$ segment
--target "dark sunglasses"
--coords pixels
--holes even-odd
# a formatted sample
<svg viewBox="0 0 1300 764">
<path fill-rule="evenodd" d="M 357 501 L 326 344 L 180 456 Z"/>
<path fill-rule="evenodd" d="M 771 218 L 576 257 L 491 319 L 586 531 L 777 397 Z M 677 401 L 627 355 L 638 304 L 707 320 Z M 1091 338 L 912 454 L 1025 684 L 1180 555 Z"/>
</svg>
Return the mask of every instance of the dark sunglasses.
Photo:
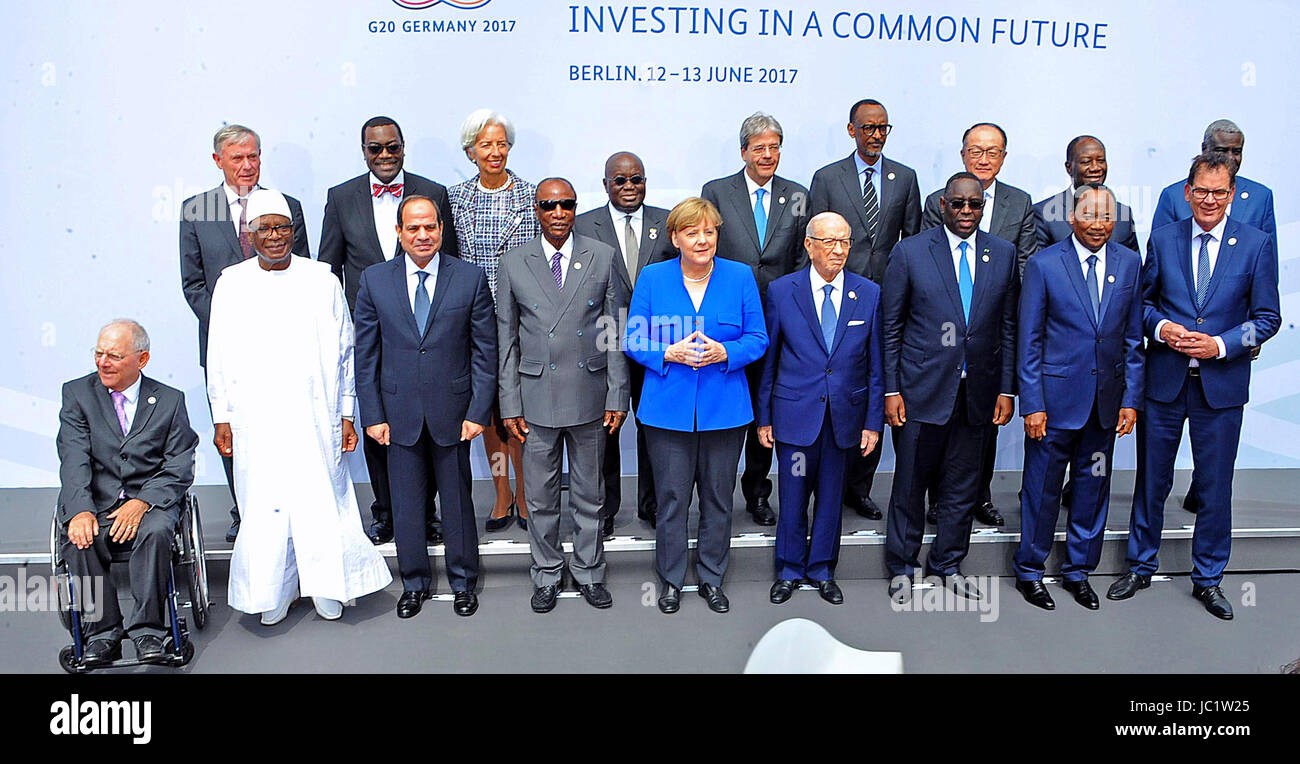
<svg viewBox="0 0 1300 764">
<path fill-rule="evenodd" d="M 575 209 L 578 201 L 572 197 L 567 199 L 553 200 L 541 200 L 537 201 L 537 206 L 542 210 L 548 212 L 553 211 L 557 206 L 566 211 L 571 211 Z"/>
<path fill-rule="evenodd" d="M 963 199 L 945 200 L 948 206 L 956 210 L 961 210 L 968 206 L 973 210 L 981 210 L 984 206 L 985 202 L 981 199 L 971 200 Z"/>
<path fill-rule="evenodd" d="M 629 182 L 635 185 L 641 185 L 645 183 L 646 177 L 638 174 L 629 177 L 621 175 L 612 178 L 611 181 L 615 186 L 622 186 Z"/>
<path fill-rule="evenodd" d="M 386 149 L 390 154 L 395 156 L 402 152 L 402 144 L 399 142 L 391 142 L 387 144 L 382 144 L 375 142 L 364 144 L 364 147 L 368 153 L 374 156 L 379 156 Z"/>
</svg>

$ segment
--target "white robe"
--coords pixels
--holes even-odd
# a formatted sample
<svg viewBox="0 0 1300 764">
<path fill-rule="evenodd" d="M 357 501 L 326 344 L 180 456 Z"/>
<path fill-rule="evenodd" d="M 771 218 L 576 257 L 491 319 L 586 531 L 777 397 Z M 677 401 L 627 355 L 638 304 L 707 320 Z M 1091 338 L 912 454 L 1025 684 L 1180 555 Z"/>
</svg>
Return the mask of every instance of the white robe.
<svg viewBox="0 0 1300 764">
<path fill-rule="evenodd" d="M 392 579 L 387 563 L 364 534 L 346 460 L 342 452 L 342 418 L 355 412 L 354 330 L 339 282 L 326 264 L 296 256 L 285 271 L 266 271 L 255 257 L 224 269 L 215 287 L 211 308 L 207 355 L 208 389 L 214 423 L 229 422 L 233 436 L 234 484 L 242 521 L 231 561 L 228 597 L 231 608 L 251 614 L 273 610 L 299 586 L 301 595 L 347 601 L 384 588 Z"/>
</svg>

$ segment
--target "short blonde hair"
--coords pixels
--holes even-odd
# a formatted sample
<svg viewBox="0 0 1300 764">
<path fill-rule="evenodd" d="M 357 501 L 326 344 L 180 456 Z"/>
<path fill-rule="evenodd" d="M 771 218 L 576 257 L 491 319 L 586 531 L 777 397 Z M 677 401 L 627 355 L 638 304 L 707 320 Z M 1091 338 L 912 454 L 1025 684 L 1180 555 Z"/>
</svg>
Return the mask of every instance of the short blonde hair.
<svg viewBox="0 0 1300 764">
<path fill-rule="evenodd" d="M 667 219 L 667 227 L 669 234 L 697 225 L 706 219 L 715 227 L 721 226 L 723 221 L 719 211 L 713 203 L 699 197 L 690 197 L 678 203 L 671 211 Z"/>
</svg>

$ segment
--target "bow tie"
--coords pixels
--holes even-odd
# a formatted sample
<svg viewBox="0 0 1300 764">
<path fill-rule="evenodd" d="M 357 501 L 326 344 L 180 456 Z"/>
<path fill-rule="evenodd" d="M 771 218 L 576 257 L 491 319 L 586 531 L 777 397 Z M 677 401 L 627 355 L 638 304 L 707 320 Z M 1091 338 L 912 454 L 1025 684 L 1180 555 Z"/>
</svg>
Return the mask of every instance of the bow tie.
<svg viewBox="0 0 1300 764">
<path fill-rule="evenodd" d="M 373 191 L 373 195 L 376 199 L 386 192 L 390 193 L 395 197 L 401 197 L 404 184 L 396 184 L 386 185 L 385 184 L 372 184 Z"/>
</svg>

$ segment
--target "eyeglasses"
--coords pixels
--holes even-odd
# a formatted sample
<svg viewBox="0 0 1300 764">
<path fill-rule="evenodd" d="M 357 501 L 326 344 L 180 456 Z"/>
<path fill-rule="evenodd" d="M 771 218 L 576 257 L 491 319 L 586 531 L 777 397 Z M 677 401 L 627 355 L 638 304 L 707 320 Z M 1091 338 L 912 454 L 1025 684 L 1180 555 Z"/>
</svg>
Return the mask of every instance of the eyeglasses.
<svg viewBox="0 0 1300 764">
<path fill-rule="evenodd" d="M 273 233 L 285 236 L 292 235 L 293 230 L 293 226 L 290 222 L 289 224 L 282 224 L 271 226 L 260 226 L 253 230 L 260 235 L 264 236 L 268 236 Z"/>
<path fill-rule="evenodd" d="M 955 210 L 962 210 L 968 206 L 973 210 L 977 211 L 982 209 L 986 202 L 982 199 L 965 199 L 960 198 L 956 199 L 945 199 L 947 206 Z"/>
<path fill-rule="evenodd" d="M 999 148 L 993 147 L 984 148 L 980 147 L 968 147 L 963 150 L 966 155 L 973 159 L 977 159 L 986 156 L 993 161 L 1003 156 L 1004 150 Z"/>
<path fill-rule="evenodd" d="M 94 359 L 98 364 L 105 356 L 113 363 L 119 363 L 126 359 L 129 355 L 133 355 L 134 353 L 126 355 L 100 350 L 95 347 L 92 351 Z"/>
<path fill-rule="evenodd" d="M 612 184 L 616 186 L 622 186 L 629 182 L 635 185 L 643 185 L 646 181 L 646 177 L 638 174 L 629 177 L 621 175 L 615 177 L 611 179 Z"/>
<path fill-rule="evenodd" d="M 373 156 L 380 156 L 386 149 L 390 155 L 396 156 L 402 152 L 402 143 L 395 141 L 387 144 L 381 144 L 377 142 L 366 143 L 364 146 L 367 152 Z"/>
<path fill-rule="evenodd" d="M 887 136 L 892 130 L 892 124 L 856 124 L 856 129 L 868 135 L 878 132 L 883 136 Z"/>
<path fill-rule="evenodd" d="M 852 243 L 852 238 L 829 238 L 810 236 L 809 239 L 819 242 L 832 250 L 838 246 L 842 246 L 846 249 L 851 249 Z"/>
<path fill-rule="evenodd" d="M 1201 187 L 1195 187 L 1191 189 L 1191 194 L 1193 198 L 1199 201 L 1205 200 L 1208 196 L 1212 196 L 1215 201 L 1225 201 L 1230 195 L 1232 190 L 1221 188 L 1213 190 Z"/>
<path fill-rule="evenodd" d="M 541 200 L 537 201 L 537 205 L 542 211 L 549 212 L 554 210 L 557 206 L 566 211 L 571 211 L 575 209 L 577 204 L 577 200 L 573 198 L 553 200 Z"/>
</svg>

